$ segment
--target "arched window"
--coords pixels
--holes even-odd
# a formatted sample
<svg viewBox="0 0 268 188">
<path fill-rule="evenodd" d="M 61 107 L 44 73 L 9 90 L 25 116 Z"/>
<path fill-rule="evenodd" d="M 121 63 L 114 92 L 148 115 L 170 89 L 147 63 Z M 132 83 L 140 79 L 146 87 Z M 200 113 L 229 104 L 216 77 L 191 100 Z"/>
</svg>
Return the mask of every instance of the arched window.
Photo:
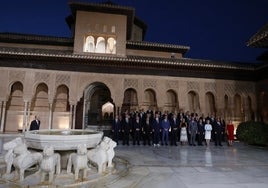
<svg viewBox="0 0 268 188">
<path fill-rule="evenodd" d="M 95 50 L 95 40 L 93 36 L 87 36 L 85 41 L 84 48 L 84 52 L 94 52 Z"/>
<path fill-rule="evenodd" d="M 206 94 L 206 111 L 207 113 L 216 115 L 216 109 L 215 102 L 215 98 L 213 94 L 214 93 L 208 92 Z"/>
<path fill-rule="evenodd" d="M 145 106 L 148 106 L 148 109 L 152 109 L 150 110 L 156 109 L 157 105 L 156 95 L 154 90 L 150 89 L 146 89 L 144 93 L 144 102 Z"/>
<path fill-rule="evenodd" d="M 21 82 L 16 82 L 12 85 L 11 90 L 10 97 L 8 102 L 7 105 L 7 109 L 10 110 L 10 109 L 14 110 L 18 110 L 23 111 L 24 106 L 23 97 L 23 86 Z"/>
<path fill-rule="evenodd" d="M 166 101 L 165 106 L 167 111 L 171 112 L 175 112 L 177 107 L 178 107 L 178 103 L 177 96 L 176 92 L 173 90 L 168 90 L 166 93 Z"/>
<path fill-rule="evenodd" d="M 39 111 L 43 112 L 45 111 L 49 111 L 48 94 L 48 86 L 44 83 L 40 83 L 36 88 L 35 94 L 32 101 L 31 106 L 31 110 L 34 111 Z"/>
<path fill-rule="evenodd" d="M 65 85 L 59 85 L 57 89 L 53 107 L 54 107 L 53 111 L 64 112 L 68 111 L 69 109 L 69 90 L 67 86 Z"/>
<path fill-rule="evenodd" d="M 188 94 L 188 99 L 189 109 L 191 113 L 197 113 L 200 109 L 199 98 L 196 92 L 192 91 L 191 90 Z"/>
<path fill-rule="evenodd" d="M 113 37 L 109 37 L 107 40 L 106 54 L 107 53 L 115 54 L 116 52 L 116 41 Z"/>
<path fill-rule="evenodd" d="M 131 88 L 127 89 L 124 93 L 124 97 L 122 106 L 123 110 L 122 108 L 123 111 L 128 110 L 128 111 L 135 110 L 137 110 L 134 108 L 137 108 L 138 104 L 137 93 L 135 89 Z"/>
<path fill-rule="evenodd" d="M 97 40 L 95 51 L 97 53 L 105 53 L 105 39 L 102 37 L 98 37 Z"/>
<path fill-rule="evenodd" d="M 240 120 L 243 110 L 242 103 L 242 99 L 240 95 L 238 94 L 237 93 L 234 97 L 234 111 L 235 119 L 236 117 L 239 121 Z"/>
</svg>

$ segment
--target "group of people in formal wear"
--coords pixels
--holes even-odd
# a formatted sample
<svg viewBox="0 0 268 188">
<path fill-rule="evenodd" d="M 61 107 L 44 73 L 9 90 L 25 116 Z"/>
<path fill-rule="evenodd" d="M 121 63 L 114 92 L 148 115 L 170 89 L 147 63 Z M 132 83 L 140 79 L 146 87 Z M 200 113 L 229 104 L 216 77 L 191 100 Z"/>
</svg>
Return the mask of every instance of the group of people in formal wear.
<svg viewBox="0 0 268 188">
<path fill-rule="evenodd" d="M 220 117 L 215 118 L 213 115 L 208 115 L 207 117 L 199 116 L 195 113 L 183 113 L 181 112 L 177 114 L 167 112 L 163 113 L 159 111 L 154 112 L 150 110 L 146 112 L 133 112 L 129 113 L 128 111 L 116 116 L 113 121 L 112 128 L 113 138 L 118 144 L 121 140 L 123 145 L 129 145 L 131 140 L 133 145 L 151 145 L 158 147 L 161 145 L 167 145 L 176 146 L 179 144 L 183 145 L 200 146 L 204 145 L 209 146 L 212 141 L 214 142 L 215 146 L 222 146 L 222 141 L 227 141 L 227 146 L 232 146 L 234 139 L 234 126 L 231 120 L 227 123 Z"/>
</svg>

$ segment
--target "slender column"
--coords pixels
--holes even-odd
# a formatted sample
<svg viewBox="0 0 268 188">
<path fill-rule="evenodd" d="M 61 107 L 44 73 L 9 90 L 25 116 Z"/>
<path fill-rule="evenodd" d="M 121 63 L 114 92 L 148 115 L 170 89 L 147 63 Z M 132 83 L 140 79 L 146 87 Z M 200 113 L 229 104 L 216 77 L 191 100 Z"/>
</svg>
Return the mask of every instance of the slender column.
<svg viewBox="0 0 268 188">
<path fill-rule="evenodd" d="M 74 105 L 73 114 L 72 128 L 73 129 L 75 129 L 75 125 L 76 115 L 76 106 L 78 105 Z"/>
<path fill-rule="evenodd" d="M 52 103 L 49 103 L 49 129 L 52 129 Z"/>
<path fill-rule="evenodd" d="M 5 121 L 6 109 L 6 101 L 3 101 L 2 103 L 3 107 L 2 112 L 1 124 L 1 128 L 0 132 L 3 132 L 4 128 Z"/>
<path fill-rule="evenodd" d="M 27 127 L 29 123 L 28 124 L 30 116 L 31 102 L 29 102 L 28 105 L 26 119 L 26 127 Z"/>
<path fill-rule="evenodd" d="M 1 123 L 2 115 L 2 106 L 3 102 L 1 100 L 0 107 L 0 121 Z"/>
<path fill-rule="evenodd" d="M 70 105 L 70 109 L 69 120 L 69 129 L 73 128 L 72 127 L 72 123 L 73 111 L 73 105 Z"/>
<path fill-rule="evenodd" d="M 84 98 L 83 107 L 83 118 L 82 125 L 82 129 L 85 129 L 86 127 L 85 128 L 86 124 L 86 110 L 85 112 L 86 106 L 86 101 Z"/>
<path fill-rule="evenodd" d="M 27 122 L 26 118 L 27 120 L 27 115 L 28 105 L 28 101 L 24 101 L 24 106 L 23 121 L 23 130 L 21 131 L 25 132 L 27 128 L 27 123 L 25 122 Z"/>
</svg>

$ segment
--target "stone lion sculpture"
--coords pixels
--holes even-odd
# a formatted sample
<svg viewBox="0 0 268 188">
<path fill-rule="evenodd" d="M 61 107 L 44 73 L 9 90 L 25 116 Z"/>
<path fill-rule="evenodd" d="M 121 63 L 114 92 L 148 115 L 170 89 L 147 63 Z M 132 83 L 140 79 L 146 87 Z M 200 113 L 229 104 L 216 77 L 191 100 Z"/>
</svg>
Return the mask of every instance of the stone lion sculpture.
<svg viewBox="0 0 268 188">
<path fill-rule="evenodd" d="M 61 170 L 60 154 L 56 153 L 54 153 L 54 147 L 52 146 L 45 146 L 43 151 L 43 155 L 42 160 L 40 166 L 41 178 L 41 182 L 44 182 L 46 174 L 50 175 L 49 176 L 48 180 L 50 184 L 52 182 L 54 178 L 54 174 L 56 173 L 57 175 L 60 174 Z"/>
<path fill-rule="evenodd" d="M 105 142 L 107 146 L 108 146 L 106 151 L 107 153 L 108 167 L 112 167 L 113 165 L 112 166 L 112 161 L 115 155 L 114 149 L 117 145 L 117 143 L 110 138 L 108 137 L 104 137 L 103 140 L 104 144 Z"/>
<path fill-rule="evenodd" d="M 113 140 L 108 137 L 104 137 L 100 144 L 95 148 L 88 151 L 87 154 L 88 160 L 93 163 L 97 165 L 98 172 L 99 174 L 103 173 L 106 169 L 107 165 L 108 167 L 112 167 L 112 160 L 114 157 L 114 148 L 115 148 L 117 144 Z"/>
<path fill-rule="evenodd" d="M 42 157 L 42 154 L 37 152 L 32 153 L 29 151 L 28 150 L 26 144 L 22 143 L 21 143 L 14 148 L 13 152 L 15 156 L 12 163 L 15 168 L 15 175 L 19 175 L 20 182 L 24 180 L 24 174 L 25 170 L 29 168 L 34 165 L 38 165 L 41 161 Z"/>
<path fill-rule="evenodd" d="M 78 145 L 77 149 L 77 153 L 74 153 L 70 154 L 68 161 L 67 168 L 67 173 L 71 173 L 73 167 L 74 172 L 75 176 L 75 180 L 78 180 L 79 172 L 81 169 L 83 173 L 83 176 L 81 176 L 85 179 L 87 175 L 87 171 L 88 167 L 87 162 L 88 164 L 87 152 L 87 148 L 85 144 L 81 144 L 83 145 Z"/>
<path fill-rule="evenodd" d="M 5 155 L 4 160 L 6 164 L 6 174 L 10 174 L 11 173 L 11 169 L 15 155 L 13 152 L 14 148 L 19 145 L 23 143 L 22 139 L 20 138 L 22 137 L 18 137 L 14 139 L 8 142 L 7 142 L 3 145 L 3 149 L 8 151 L 7 152 Z"/>
</svg>

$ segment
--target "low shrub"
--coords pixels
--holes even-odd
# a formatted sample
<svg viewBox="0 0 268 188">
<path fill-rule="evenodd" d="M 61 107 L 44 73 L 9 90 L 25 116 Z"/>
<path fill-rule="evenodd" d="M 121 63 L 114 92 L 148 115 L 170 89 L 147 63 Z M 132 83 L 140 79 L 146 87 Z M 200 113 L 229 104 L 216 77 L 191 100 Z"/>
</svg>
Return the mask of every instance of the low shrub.
<svg viewBox="0 0 268 188">
<path fill-rule="evenodd" d="M 268 144 L 268 125 L 262 122 L 248 121 L 247 122 L 243 122 L 238 125 L 236 132 L 236 136 L 238 140 L 245 142 L 249 144 L 256 145 L 267 146 Z"/>
</svg>

